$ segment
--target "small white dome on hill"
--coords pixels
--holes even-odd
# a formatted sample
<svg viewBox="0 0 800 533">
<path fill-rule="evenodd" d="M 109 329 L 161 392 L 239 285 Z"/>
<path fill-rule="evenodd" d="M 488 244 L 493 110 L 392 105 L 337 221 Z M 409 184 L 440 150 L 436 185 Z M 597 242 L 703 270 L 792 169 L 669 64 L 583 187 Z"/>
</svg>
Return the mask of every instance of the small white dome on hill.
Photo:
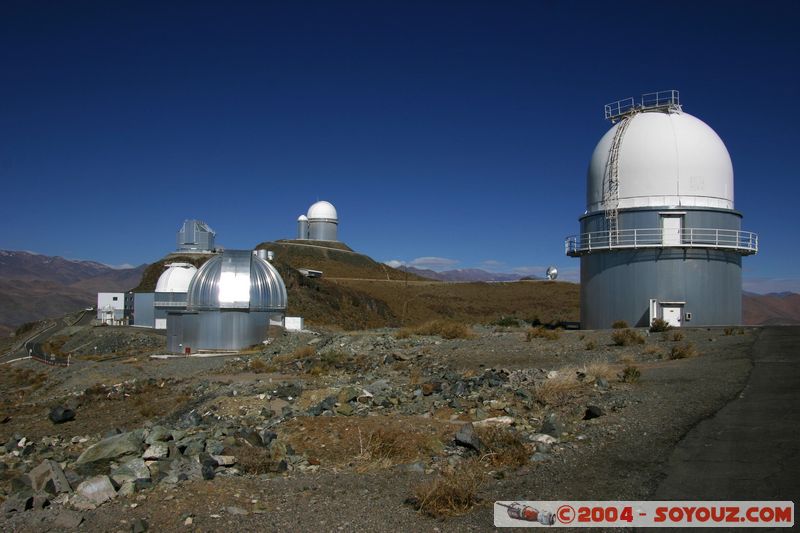
<svg viewBox="0 0 800 533">
<path fill-rule="evenodd" d="M 334 206 L 330 202 L 324 201 L 318 201 L 311 206 L 308 211 L 307 216 L 309 220 L 319 219 L 338 220 L 337 212 Z"/>
<path fill-rule="evenodd" d="M 155 292 L 168 293 L 187 293 L 189 285 L 197 270 L 194 265 L 187 263 L 171 263 L 164 266 L 168 268 L 162 273 L 157 282 Z"/>
</svg>

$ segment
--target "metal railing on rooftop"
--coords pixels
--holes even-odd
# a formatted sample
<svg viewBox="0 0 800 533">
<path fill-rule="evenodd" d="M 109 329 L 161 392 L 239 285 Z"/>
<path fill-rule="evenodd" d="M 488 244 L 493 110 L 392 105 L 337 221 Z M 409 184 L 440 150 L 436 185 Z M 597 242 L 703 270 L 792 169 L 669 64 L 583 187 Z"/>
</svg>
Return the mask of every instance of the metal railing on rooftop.
<svg viewBox="0 0 800 533">
<path fill-rule="evenodd" d="M 752 232 L 737 230 L 702 228 L 643 228 L 637 229 L 618 230 L 615 233 L 607 230 L 569 236 L 565 240 L 565 254 L 572 256 L 580 256 L 596 251 L 639 248 L 666 248 L 670 247 L 687 248 L 703 248 L 732 250 L 744 255 L 756 254 L 758 250 L 758 235 Z"/>
<path fill-rule="evenodd" d="M 643 94 L 640 98 L 638 102 L 632 97 L 619 100 L 605 105 L 604 108 L 605 118 L 614 122 L 624 117 L 641 111 L 656 110 L 664 110 L 669 111 L 680 110 L 680 100 L 679 91 L 675 90 L 668 90 Z"/>
</svg>

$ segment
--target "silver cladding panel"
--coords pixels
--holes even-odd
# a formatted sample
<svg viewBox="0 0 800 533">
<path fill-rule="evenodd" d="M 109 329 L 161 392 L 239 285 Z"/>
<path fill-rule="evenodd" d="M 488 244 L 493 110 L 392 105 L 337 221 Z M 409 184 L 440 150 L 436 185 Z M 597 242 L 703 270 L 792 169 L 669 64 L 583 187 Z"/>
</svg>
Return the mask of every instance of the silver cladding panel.
<svg viewBox="0 0 800 533">
<path fill-rule="evenodd" d="M 736 325 L 741 324 L 741 255 L 735 252 L 710 249 L 667 247 L 658 249 L 599 251 L 581 257 L 581 327 L 585 329 L 608 329 L 615 320 L 624 320 L 634 326 L 648 326 L 649 300 L 685 302 L 683 312 L 692 314 L 692 321 L 685 322 L 685 326 Z M 741 216 L 734 211 L 680 209 L 684 214 L 684 227 L 708 227 L 724 229 L 740 229 Z M 619 212 L 619 228 L 626 229 L 641 227 L 660 227 L 659 214 L 669 210 L 659 209 Z M 582 232 L 605 229 L 605 220 L 602 214 L 584 217 L 581 221 Z"/>
<path fill-rule="evenodd" d="M 134 293 L 133 314 L 133 325 L 153 328 L 155 324 L 154 303 L 154 293 Z"/>
<path fill-rule="evenodd" d="M 309 239 L 313 240 L 334 241 L 338 240 L 337 232 L 338 222 L 331 219 L 313 219 L 309 221 Z"/>
<path fill-rule="evenodd" d="M 248 251 L 234 250 L 227 250 L 221 254 L 214 257 L 201 266 L 193 278 L 188 289 L 187 307 L 188 311 L 197 311 L 227 309 L 238 309 L 254 311 L 278 311 L 285 310 L 287 303 L 287 292 L 281 276 L 271 264 Z"/>
<path fill-rule="evenodd" d="M 238 350 L 258 344 L 267 338 L 270 313 L 233 310 L 223 310 L 219 311 L 203 311 L 196 313 L 170 313 L 167 323 L 168 350 L 173 353 L 183 353 L 188 346 L 194 352 L 201 350 Z"/>
<path fill-rule="evenodd" d="M 307 220 L 298 220 L 298 233 L 297 238 L 301 240 L 309 239 L 309 225 Z"/>
<path fill-rule="evenodd" d="M 185 308 L 187 300 L 187 293 L 157 292 L 156 291 L 154 301 L 154 307 L 160 307 L 179 308 L 181 307 Z"/>
<path fill-rule="evenodd" d="M 178 250 L 191 251 L 209 251 L 214 249 L 215 243 L 215 234 L 211 228 L 203 222 L 198 220 L 186 220 L 177 235 L 177 240 Z"/>
</svg>

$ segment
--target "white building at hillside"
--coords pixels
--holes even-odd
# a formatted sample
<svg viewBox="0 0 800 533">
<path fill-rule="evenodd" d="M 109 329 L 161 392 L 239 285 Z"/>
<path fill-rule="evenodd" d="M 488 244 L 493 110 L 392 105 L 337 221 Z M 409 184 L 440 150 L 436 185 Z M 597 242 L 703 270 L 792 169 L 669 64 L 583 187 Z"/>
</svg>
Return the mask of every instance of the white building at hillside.
<svg viewBox="0 0 800 533">
<path fill-rule="evenodd" d="M 102 292 L 98 293 L 97 306 L 97 319 L 103 323 L 109 325 L 125 325 L 127 322 L 126 309 L 126 297 L 125 293 L 119 292 Z"/>
</svg>

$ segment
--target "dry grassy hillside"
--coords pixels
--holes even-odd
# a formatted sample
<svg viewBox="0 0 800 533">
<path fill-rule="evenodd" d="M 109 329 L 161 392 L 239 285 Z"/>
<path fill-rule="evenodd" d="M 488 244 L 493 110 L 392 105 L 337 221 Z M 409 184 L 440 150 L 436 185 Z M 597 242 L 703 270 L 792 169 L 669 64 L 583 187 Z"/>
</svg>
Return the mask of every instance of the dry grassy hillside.
<svg viewBox="0 0 800 533">
<path fill-rule="evenodd" d="M 355 280 L 335 280 L 338 285 L 358 290 L 387 303 L 402 325 L 413 325 L 440 318 L 445 318 L 468 323 L 489 323 L 507 315 L 530 321 L 538 320 L 544 323 L 579 320 L 579 288 L 577 284 L 559 282 L 527 281 L 503 283 L 464 283 L 375 281 Z"/>
<path fill-rule="evenodd" d="M 132 292 L 154 292 L 159 278 L 165 270 L 165 264 L 178 262 L 194 264 L 198 268 L 214 255 L 187 255 L 171 254 L 166 257 L 148 266 L 143 273 L 139 285 Z"/>
<path fill-rule="evenodd" d="M 395 269 L 374 260 L 367 256 L 352 251 L 342 243 L 332 243 L 317 241 L 321 244 L 312 244 L 289 241 L 277 241 L 258 244 L 257 249 L 265 249 L 273 251 L 277 257 L 295 269 L 303 268 L 322 271 L 325 278 L 343 278 L 397 280 L 424 280 L 424 278 Z"/>
</svg>

